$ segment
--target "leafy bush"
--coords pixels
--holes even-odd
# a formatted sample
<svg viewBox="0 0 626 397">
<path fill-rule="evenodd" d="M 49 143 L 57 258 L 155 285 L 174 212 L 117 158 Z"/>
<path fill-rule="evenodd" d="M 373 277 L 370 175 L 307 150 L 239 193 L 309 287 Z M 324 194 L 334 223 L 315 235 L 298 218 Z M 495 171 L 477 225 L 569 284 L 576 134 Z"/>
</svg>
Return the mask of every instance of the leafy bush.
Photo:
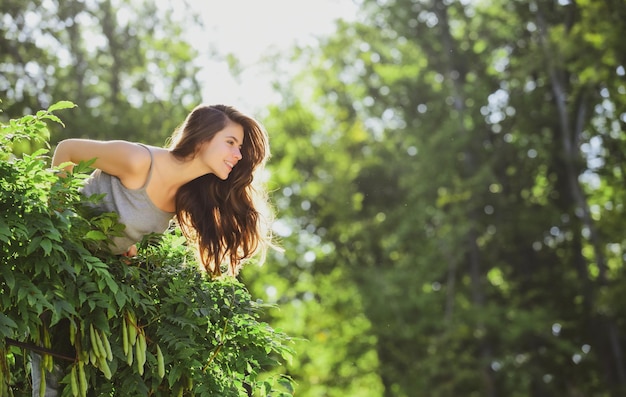
<svg viewBox="0 0 626 397">
<path fill-rule="evenodd" d="M 63 367 L 63 396 L 230 396 L 261 395 L 291 396 L 292 380 L 282 375 L 261 380 L 260 373 L 277 365 L 291 354 L 289 337 L 259 320 L 259 312 L 265 306 L 252 300 L 246 288 L 234 278 L 211 280 L 202 273 L 179 231 L 173 227 L 167 234 L 149 236 L 142 242 L 137 258 L 121 258 L 108 253 L 105 242 L 122 229 L 113 213 L 95 215 L 88 210 L 88 201 L 79 193 L 90 164 L 81 164 L 63 179 L 47 166 L 49 148 L 17 158 L 12 151 L 14 144 L 26 139 L 47 143 L 46 121 L 61 122 L 52 112 L 74 106 L 68 102 L 59 102 L 48 109 L 1 125 L 0 138 L 0 395 L 30 395 L 28 345 L 43 348 L 42 366 L 50 370 L 54 363 Z M 64 341 L 67 345 L 64 358 L 54 357 L 46 349 L 58 350 Z"/>
</svg>

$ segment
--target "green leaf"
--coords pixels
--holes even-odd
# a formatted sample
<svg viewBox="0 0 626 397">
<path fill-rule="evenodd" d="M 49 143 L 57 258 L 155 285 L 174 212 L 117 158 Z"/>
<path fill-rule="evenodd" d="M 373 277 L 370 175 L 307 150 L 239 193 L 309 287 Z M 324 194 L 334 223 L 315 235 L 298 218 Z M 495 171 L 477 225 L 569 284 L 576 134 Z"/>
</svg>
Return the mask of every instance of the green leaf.
<svg viewBox="0 0 626 397">
<path fill-rule="evenodd" d="M 65 125 L 60 118 L 55 115 L 51 114 L 48 114 L 41 117 L 43 119 L 49 119 L 58 123 L 64 126 L 66 126 Z"/>
<path fill-rule="evenodd" d="M 39 236 L 34 238 L 33 238 L 28 245 L 26 254 L 29 255 L 33 253 L 40 245 L 42 238 L 43 237 Z"/>
<path fill-rule="evenodd" d="M 49 325 L 53 325 L 59 322 L 62 318 L 66 318 L 68 314 L 72 315 L 76 315 L 76 312 L 73 306 L 69 302 L 62 300 L 58 300 L 53 303 L 54 310 L 52 311 L 51 324 Z"/>
<path fill-rule="evenodd" d="M 113 294 L 117 294 L 119 290 L 118 284 L 109 276 L 107 274 L 104 278 L 105 281 L 107 285 Z"/>
<path fill-rule="evenodd" d="M 8 225 L 3 221 L 1 221 L 0 224 L 0 240 L 5 241 L 3 242 L 7 243 L 12 234 L 10 229 Z"/>
<path fill-rule="evenodd" d="M 9 317 L 2 313 L 0 313 L 0 334 L 4 337 L 9 337 L 13 336 L 12 328 L 13 329 L 17 329 L 18 327 L 17 323 Z"/>
<path fill-rule="evenodd" d="M 114 297 L 119 308 L 120 308 L 124 307 L 127 301 L 126 296 L 124 293 L 115 293 Z"/>
<path fill-rule="evenodd" d="M 10 270 L 3 272 L 3 273 L 5 280 L 5 282 L 9 288 L 9 291 L 12 291 L 15 286 L 15 278 L 14 274 L 12 270 Z"/>
<path fill-rule="evenodd" d="M 77 106 L 77 105 L 72 102 L 68 101 L 59 101 L 52 105 L 48 108 L 48 112 L 51 112 L 59 110 L 73 108 Z"/>
<path fill-rule="evenodd" d="M 96 230 L 92 230 L 88 232 L 87 232 L 85 236 L 86 239 L 96 240 L 97 241 L 106 240 L 108 237 L 103 232 Z"/>
<path fill-rule="evenodd" d="M 44 238 L 43 240 L 42 238 L 40 245 L 42 249 L 43 247 L 44 253 L 45 256 L 49 256 L 52 249 L 52 243 L 50 239 Z"/>
</svg>

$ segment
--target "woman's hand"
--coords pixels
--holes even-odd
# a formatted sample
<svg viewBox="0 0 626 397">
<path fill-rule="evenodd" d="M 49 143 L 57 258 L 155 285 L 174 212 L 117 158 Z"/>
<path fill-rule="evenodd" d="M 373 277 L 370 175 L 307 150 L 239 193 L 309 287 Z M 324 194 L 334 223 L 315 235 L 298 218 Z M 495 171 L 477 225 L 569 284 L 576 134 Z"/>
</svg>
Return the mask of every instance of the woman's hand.
<svg viewBox="0 0 626 397">
<path fill-rule="evenodd" d="M 136 245 L 132 245 L 122 256 L 129 257 L 133 257 L 137 255 L 137 247 Z"/>
</svg>

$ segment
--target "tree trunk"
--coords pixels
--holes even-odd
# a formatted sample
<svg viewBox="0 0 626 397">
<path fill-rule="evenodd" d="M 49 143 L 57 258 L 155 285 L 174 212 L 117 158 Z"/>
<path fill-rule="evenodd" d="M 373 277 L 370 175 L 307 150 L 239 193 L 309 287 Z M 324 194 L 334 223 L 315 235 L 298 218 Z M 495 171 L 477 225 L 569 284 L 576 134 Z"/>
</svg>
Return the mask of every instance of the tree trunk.
<svg viewBox="0 0 626 397">
<path fill-rule="evenodd" d="M 459 134 L 463 136 L 469 134 L 462 121 L 465 108 L 465 99 L 462 94 L 462 78 L 456 69 L 451 55 L 457 50 L 450 29 L 446 2 L 435 2 L 435 12 L 441 25 L 441 36 L 444 52 L 443 56 L 447 58 L 446 71 L 452 92 L 455 110 L 459 113 Z M 466 240 L 466 249 L 470 275 L 473 305 L 479 311 L 485 307 L 485 296 L 484 292 L 480 250 L 477 244 L 477 233 L 475 226 L 478 217 L 474 210 L 470 208 L 467 214 L 467 218 L 471 225 Z M 479 359 L 486 397 L 496 397 L 495 382 L 493 375 L 488 365 L 481 365 L 491 361 L 492 349 L 488 338 L 483 337 L 479 342 Z M 464 163 L 465 179 L 470 178 L 476 171 L 476 166 L 471 148 L 467 148 L 464 153 Z M 481 319 L 475 325 L 479 335 L 485 335 L 485 326 Z"/>
<path fill-rule="evenodd" d="M 536 16 L 540 42 L 542 47 L 559 120 L 563 161 L 565 169 L 569 196 L 573 199 L 574 215 L 579 218 L 584 229 L 588 230 L 589 240 L 594 252 L 595 263 L 598 269 L 597 289 L 602 289 L 608 285 L 606 260 L 601 245 L 600 238 L 591 215 L 588 203 L 579 180 L 579 174 L 576 164 L 581 157 L 578 148 L 579 137 L 582 133 L 587 105 L 583 97 L 578 106 L 575 128 L 570 123 L 571 117 L 567 105 L 568 95 L 564 76 L 551 60 L 559 53 L 552 48 L 548 40 L 548 27 L 541 11 L 538 6 Z M 626 384 L 626 375 L 618 327 L 612 318 L 606 317 L 597 323 L 605 324 L 605 328 L 597 331 L 601 334 L 595 336 L 597 342 L 601 347 L 605 339 L 610 351 L 608 359 L 613 363 L 612 369 L 606 376 L 614 375 L 610 382 L 622 386 Z M 595 296 L 587 296 L 591 301 L 586 304 L 593 308 Z M 580 252 L 576 254 L 583 256 Z M 585 283 L 590 281 L 584 279 Z M 594 321 L 593 316 L 590 321 Z"/>
</svg>

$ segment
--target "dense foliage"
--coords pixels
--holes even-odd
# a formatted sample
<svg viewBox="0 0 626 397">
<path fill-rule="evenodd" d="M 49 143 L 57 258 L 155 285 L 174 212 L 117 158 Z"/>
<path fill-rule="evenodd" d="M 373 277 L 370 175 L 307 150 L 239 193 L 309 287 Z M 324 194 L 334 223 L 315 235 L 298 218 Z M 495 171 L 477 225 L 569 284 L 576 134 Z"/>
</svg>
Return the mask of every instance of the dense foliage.
<svg viewBox="0 0 626 397">
<path fill-rule="evenodd" d="M 155 396 L 190 395 L 207 396 L 278 395 L 290 396 L 291 380 L 280 375 L 273 378 L 257 376 L 290 355 L 289 338 L 259 320 L 260 311 L 267 307 L 252 300 L 245 287 L 235 279 L 208 280 L 187 248 L 184 239 L 176 228 L 163 236 L 155 235 L 145 239 L 136 258 L 122 258 L 108 253 L 106 241 L 121 230 L 114 214 L 93 214 L 79 190 L 89 165 L 81 164 L 69 176 L 61 177 L 48 168 L 47 148 L 19 158 L 12 154 L 12 145 L 24 139 L 40 139 L 47 134 L 45 120 L 61 121 L 51 112 L 72 105 L 61 101 L 49 109 L 0 125 L 0 396 L 30 396 L 28 356 L 31 350 L 42 352 L 44 368 L 50 371 L 54 363 L 63 367 L 63 396 Z"/>
</svg>

